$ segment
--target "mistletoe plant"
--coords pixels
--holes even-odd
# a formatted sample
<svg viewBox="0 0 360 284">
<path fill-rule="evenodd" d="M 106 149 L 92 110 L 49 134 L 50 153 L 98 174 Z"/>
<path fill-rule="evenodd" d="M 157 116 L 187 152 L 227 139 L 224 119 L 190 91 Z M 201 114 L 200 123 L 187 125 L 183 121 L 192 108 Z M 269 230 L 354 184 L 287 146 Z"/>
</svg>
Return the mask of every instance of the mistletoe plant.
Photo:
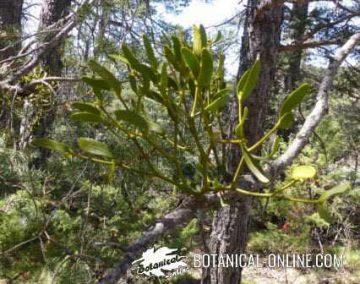
<svg viewBox="0 0 360 284">
<path fill-rule="evenodd" d="M 271 159 L 279 150 L 279 136 L 274 141 L 272 151 L 261 158 L 253 153 L 281 129 L 290 127 L 294 118 L 293 111 L 310 92 L 309 84 L 303 84 L 287 96 L 280 109 L 277 121 L 271 129 L 253 145 L 249 145 L 244 128 L 250 113 L 244 103 L 255 87 L 260 73 L 260 61 L 256 61 L 251 68 L 244 73 L 236 87 L 239 120 L 236 126 L 233 139 L 226 139 L 224 122 L 222 112 L 230 100 L 231 89 L 227 87 L 224 78 L 224 55 L 220 53 L 214 54 L 212 50 L 220 38 L 208 39 L 203 26 L 194 27 L 192 44 L 180 37 L 174 36 L 168 38 L 162 54 L 162 60 L 158 59 L 147 37 L 143 36 L 144 50 L 146 57 L 146 63 L 137 57 L 126 45 L 122 45 L 122 55 L 113 55 L 112 58 L 126 65 L 128 78 L 133 95 L 124 94 L 122 84 L 116 76 L 105 67 L 94 61 L 89 61 L 89 66 L 95 76 L 82 78 L 84 82 L 91 87 L 96 97 L 94 102 L 76 102 L 72 104 L 72 119 L 84 123 L 101 125 L 114 135 L 120 143 L 132 143 L 140 157 L 128 157 L 123 153 L 114 153 L 106 143 L 89 138 L 78 138 L 77 147 L 73 148 L 57 141 L 44 138 L 34 139 L 33 144 L 63 153 L 69 158 L 74 157 L 89 160 L 107 165 L 112 173 L 117 168 L 139 175 L 162 180 L 189 194 L 198 196 L 210 192 L 218 192 L 220 196 L 226 191 L 235 191 L 241 194 L 258 197 L 287 199 L 294 201 L 323 204 L 330 196 L 346 191 L 350 184 L 341 185 L 325 192 L 316 200 L 298 198 L 285 193 L 287 188 L 316 176 L 316 169 L 309 165 L 293 168 L 289 182 L 279 188 L 274 189 L 270 187 L 270 182 L 259 162 Z M 234 144 L 241 149 L 242 157 L 231 180 L 225 179 L 226 147 L 228 143 Z M 254 192 L 238 187 L 238 179 L 246 167 L 263 184 L 264 192 Z M 112 94 L 120 107 L 114 110 L 114 105 L 109 98 Z M 155 121 L 154 113 L 163 114 L 166 119 Z"/>
</svg>

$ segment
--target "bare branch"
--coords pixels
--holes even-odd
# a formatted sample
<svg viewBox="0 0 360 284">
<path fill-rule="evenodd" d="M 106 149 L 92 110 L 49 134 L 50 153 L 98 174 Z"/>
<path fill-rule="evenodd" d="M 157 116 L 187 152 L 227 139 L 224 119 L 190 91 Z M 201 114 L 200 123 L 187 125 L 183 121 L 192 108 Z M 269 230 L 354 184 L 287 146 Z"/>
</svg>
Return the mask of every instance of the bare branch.
<svg viewBox="0 0 360 284">
<path fill-rule="evenodd" d="M 153 226 L 144 232 L 140 238 L 127 247 L 120 248 L 126 252 L 122 260 L 118 262 L 112 270 L 98 283 L 103 284 L 117 283 L 119 279 L 125 275 L 131 264 L 139 254 L 147 249 L 150 245 L 163 236 L 182 227 L 182 225 L 190 221 L 191 219 L 196 217 L 198 210 L 205 209 L 216 209 L 220 207 L 220 203 L 218 193 L 211 192 L 199 197 L 186 197 L 179 206 L 159 220 L 157 220 Z M 243 175 L 239 181 L 239 186 L 251 190 L 257 190 L 259 186 L 253 178 L 249 175 Z M 223 198 L 227 200 L 232 200 L 240 197 L 236 191 L 229 191 L 223 194 Z"/>
<path fill-rule="evenodd" d="M 58 28 L 50 29 L 48 27 L 48 29 L 31 34 L 28 35 L 23 37 L 19 40 L 7 46 L 2 49 L 0 49 L 0 54 L 5 52 L 15 46 L 27 39 L 45 34 L 53 33 L 61 30 L 61 28 L 57 27 Z M 33 49 L 28 53 L 24 53 L 25 51 L 22 52 L 17 55 L 6 58 L 4 60 L 0 61 L 0 64 L 15 60 L 28 55 L 36 51 L 38 49 L 36 48 L 34 49 Z M 26 45 L 29 46 L 30 46 L 36 42 L 33 39 L 31 42 Z M 61 22 L 64 22 L 64 19 L 62 19 Z M 25 48 L 26 50 L 29 48 Z"/>
<path fill-rule="evenodd" d="M 280 52 L 285 51 L 293 51 L 301 49 L 314 48 L 323 46 L 328 45 L 338 45 L 342 44 L 342 40 L 340 39 L 328 39 L 330 40 L 315 41 L 303 42 L 286 45 L 282 45 L 278 48 Z"/>
<path fill-rule="evenodd" d="M 10 92 L 11 93 L 17 93 L 17 95 L 21 97 L 25 97 L 33 93 L 34 90 L 37 85 L 41 85 L 42 84 L 47 85 L 49 81 L 66 82 L 78 82 L 82 80 L 80 78 L 58 77 L 45 77 L 43 78 L 33 80 L 24 86 L 19 86 L 21 85 L 17 84 L 12 85 L 6 82 L 0 82 L 0 89 L 6 90 Z"/>
<path fill-rule="evenodd" d="M 100 282 L 101 284 L 116 283 L 121 277 L 125 275 L 131 264 L 136 258 L 138 254 L 147 249 L 149 245 L 153 243 L 165 234 L 175 230 L 195 217 L 195 213 L 197 209 L 201 203 L 197 199 L 192 198 L 184 205 L 182 205 L 171 212 L 167 214 L 161 219 L 157 220 L 153 226 L 149 229 L 143 233 L 142 237 L 134 242 L 133 244 L 126 248 L 126 253 L 123 259 L 119 262 L 116 265 L 108 275 L 103 278 Z"/>
<path fill-rule="evenodd" d="M 38 65 L 43 55 L 51 48 L 53 48 L 60 44 L 70 32 L 76 25 L 79 19 L 77 13 L 74 13 L 68 16 L 58 22 L 63 22 L 64 26 L 60 30 L 60 31 L 53 36 L 49 41 L 39 44 L 32 56 L 24 65 L 20 66 L 17 71 L 6 79 L 0 82 L 0 90 L 6 90 L 12 92 L 16 92 L 21 93 L 25 88 L 15 84 L 21 77 L 29 73 L 34 67 Z M 85 5 L 89 4 L 92 0 L 86 0 L 83 5 L 79 9 L 78 11 Z"/>
<path fill-rule="evenodd" d="M 329 65 L 320 85 L 317 95 L 317 101 L 313 109 L 306 119 L 302 127 L 291 144 L 287 149 L 283 155 L 282 155 L 272 164 L 274 173 L 278 173 L 291 164 L 293 161 L 300 153 L 307 143 L 310 136 L 319 123 L 326 114 L 328 110 L 328 92 L 332 85 L 335 76 L 339 67 L 345 58 L 360 41 L 360 33 L 357 33 L 349 38 L 347 42 L 336 50 L 334 56 Z"/>
<path fill-rule="evenodd" d="M 356 12 L 346 10 L 350 13 L 337 19 L 331 22 L 323 23 L 321 23 L 314 27 L 304 36 L 304 40 L 306 40 L 314 37 L 314 35 L 322 30 L 322 29 L 327 28 L 331 28 L 343 22 L 351 20 L 352 18 L 360 16 L 360 11 L 356 11 Z M 337 4 L 340 5 L 340 3 Z"/>
<path fill-rule="evenodd" d="M 99 283 L 104 284 L 117 283 L 119 279 L 125 275 L 131 264 L 141 252 L 145 251 L 149 246 L 164 235 L 177 230 L 192 219 L 196 217 L 196 214 L 199 209 L 212 208 L 214 209 L 219 208 L 220 204 L 217 194 L 213 193 L 210 193 L 200 198 L 193 197 L 189 197 L 182 202 L 179 207 L 167 214 L 162 218 L 156 221 L 154 225 L 143 233 L 143 235 L 137 240 L 127 247 L 120 248 L 126 252 L 122 260 L 116 264 L 109 274 L 102 279 Z M 234 198 L 237 193 L 233 192 L 228 192 L 227 198 Z M 249 186 L 249 181 L 247 181 L 248 177 L 244 177 L 243 185 L 247 184 Z"/>
<path fill-rule="evenodd" d="M 70 20 L 58 34 L 52 38 L 52 40 L 43 44 L 38 48 L 38 52 L 35 53 L 31 60 L 30 60 L 23 66 L 9 79 L 9 83 L 13 83 L 17 81 L 18 79 L 27 74 L 38 64 L 41 59 L 41 56 L 50 48 L 52 48 L 58 45 L 69 33 L 75 26 L 76 24 L 75 18 L 71 20 Z"/>
</svg>

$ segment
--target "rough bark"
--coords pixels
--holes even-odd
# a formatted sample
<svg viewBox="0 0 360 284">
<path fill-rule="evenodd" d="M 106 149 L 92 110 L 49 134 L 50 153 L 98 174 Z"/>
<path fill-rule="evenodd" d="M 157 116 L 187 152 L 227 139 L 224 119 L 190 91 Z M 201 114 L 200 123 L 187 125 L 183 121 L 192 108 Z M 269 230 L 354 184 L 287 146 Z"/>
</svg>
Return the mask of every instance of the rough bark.
<svg viewBox="0 0 360 284">
<path fill-rule="evenodd" d="M 303 44 L 307 21 L 308 9 L 308 1 L 300 1 L 293 4 L 291 12 L 291 16 L 289 20 L 289 30 L 288 37 L 290 38 L 292 43 L 288 46 L 298 46 Z M 286 64 L 286 73 L 284 77 L 284 88 L 287 93 L 289 93 L 296 88 L 302 77 L 301 70 L 301 64 L 303 52 L 302 48 L 291 50 L 291 48 L 286 54 L 287 61 Z M 279 133 L 284 140 L 288 141 L 291 133 L 294 131 L 295 125 L 287 129 L 282 129 Z"/>
<path fill-rule="evenodd" d="M 308 1 L 300 1 L 294 3 L 292 8 L 290 22 L 289 26 L 290 32 L 289 36 L 292 40 L 293 44 L 297 45 L 298 44 L 303 42 L 303 40 L 307 24 L 308 6 Z M 292 91 L 296 87 L 299 82 L 301 78 L 301 61 L 303 53 L 303 49 L 292 50 L 288 55 L 288 64 L 287 73 L 285 77 L 285 91 Z"/>
<path fill-rule="evenodd" d="M 68 14 L 70 5 L 71 5 L 71 0 L 44 0 L 43 3 L 42 10 L 40 18 L 40 30 L 46 29 L 48 27 L 52 25 Z M 43 63 L 45 68 L 51 76 L 60 76 L 62 69 L 63 65 L 62 60 L 63 50 L 63 44 L 43 54 Z M 47 38 L 53 36 L 50 31 L 45 37 Z"/>
<path fill-rule="evenodd" d="M 15 55 L 21 49 L 21 44 L 19 40 L 21 36 L 21 21 L 23 4 L 23 0 L 2 0 L 0 3 L 0 61 Z M 7 127 L 9 120 L 9 113 L 8 104 L 5 98 L 4 94 L 2 94 L 0 89 L 0 128 L 9 128 Z"/>
<path fill-rule="evenodd" d="M 224 254 L 236 254 L 243 253 L 246 247 L 249 215 L 251 203 L 249 198 L 235 196 L 228 205 L 216 211 L 213 218 L 212 229 L 209 242 L 207 246 L 209 251 L 207 253 L 215 254 L 219 255 Z M 218 267 L 214 266 L 215 267 L 203 268 L 202 283 L 240 283 L 241 279 L 241 268 L 228 268 Z"/>
<path fill-rule="evenodd" d="M 49 27 L 68 15 L 69 9 L 71 4 L 71 0 L 43 0 L 42 10 L 40 18 L 39 31 L 46 31 Z M 42 57 L 42 63 L 43 67 L 50 76 L 61 76 L 63 67 L 62 57 L 63 55 L 64 41 L 53 49 L 49 49 Z M 50 94 L 53 106 L 43 115 L 39 118 L 38 126 L 34 132 L 34 137 L 40 137 L 49 136 L 54 122 L 56 110 L 54 104 L 58 90 L 58 88 L 54 88 L 55 93 Z M 40 149 L 40 155 L 34 162 L 35 167 L 40 167 L 49 157 L 51 152 L 46 149 Z M 49 40 L 53 35 L 53 32 L 49 31 L 48 33 L 45 33 L 45 41 Z"/>
<path fill-rule="evenodd" d="M 242 38 L 241 55 L 239 70 L 239 76 L 259 57 L 261 61 L 261 71 L 258 85 L 246 103 L 250 114 L 246 126 L 245 131 L 250 145 L 260 138 L 264 130 L 264 123 L 268 108 L 271 87 L 273 83 L 276 67 L 276 58 L 278 47 L 280 43 L 280 26 L 282 18 L 282 7 L 283 3 L 280 1 L 263 1 L 249 0 L 247 6 L 245 26 Z M 251 204 L 251 198 L 240 196 L 231 200 L 227 206 L 218 210 L 215 214 L 213 219 L 212 230 L 208 246 L 208 253 L 220 255 L 223 254 L 237 254 L 245 252 L 248 234 L 248 227 Z M 210 267 L 203 269 L 202 283 L 205 284 L 215 283 L 220 284 L 229 284 L 240 283 L 241 279 L 241 269 L 237 268 L 224 268 Z M 240 159 L 240 153 L 238 149 L 231 147 L 228 153 L 228 171 L 233 175 Z M 233 135 L 235 126 L 238 120 L 236 100 L 234 100 L 231 109 L 232 113 L 230 126 L 229 135 Z"/>
</svg>

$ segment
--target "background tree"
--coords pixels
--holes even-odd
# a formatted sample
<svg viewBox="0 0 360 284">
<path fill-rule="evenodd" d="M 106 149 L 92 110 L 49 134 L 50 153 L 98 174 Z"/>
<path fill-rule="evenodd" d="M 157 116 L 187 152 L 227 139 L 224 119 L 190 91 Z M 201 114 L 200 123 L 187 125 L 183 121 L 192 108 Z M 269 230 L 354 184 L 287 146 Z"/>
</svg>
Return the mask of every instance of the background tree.
<svg viewBox="0 0 360 284">
<path fill-rule="evenodd" d="M 19 136 L 20 136 L 19 148 L 21 149 L 25 148 L 33 133 L 35 134 L 35 137 L 40 136 L 49 135 L 51 132 L 53 122 L 56 111 L 55 105 L 57 97 L 59 97 L 59 87 L 49 84 L 44 86 L 48 89 L 49 94 L 47 95 L 45 91 L 38 101 L 32 102 L 26 97 L 24 101 L 24 107 L 20 124 Z M 49 40 L 56 34 L 56 24 L 67 16 L 71 1 L 44 1 L 41 8 L 40 18 L 38 30 L 38 46 Z M 62 60 L 64 43 L 60 43 L 57 48 L 46 52 L 41 59 L 44 71 L 47 76 L 55 78 L 61 78 L 63 65 Z M 46 160 L 49 156 L 50 152 L 46 150 L 40 150 L 40 157 L 33 162 L 38 168 L 40 164 L 44 164 Z M 43 100 L 46 104 L 42 103 Z"/>
<path fill-rule="evenodd" d="M 3 60 L 15 55 L 21 47 L 21 41 L 19 41 L 21 37 L 21 32 L 22 28 L 21 23 L 22 16 L 23 0 L 19 1 L 1 1 L 0 6 L 0 20 L 2 28 L 1 27 L 0 44 L 0 59 Z M 1 102 L 1 106 L 0 123 L 1 127 L 8 127 L 9 116 L 9 112 L 7 106 L 7 102 L 2 97 Z"/>
<path fill-rule="evenodd" d="M 56 23 L 67 16 L 71 5 L 71 0 L 49 0 L 43 2 L 40 16 L 39 27 L 40 37 L 44 37 L 45 39 L 49 39 L 55 34 L 51 30 L 53 25 L 56 25 Z M 51 107 L 47 107 L 46 112 L 39 118 L 34 137 L 42 137 L 51 133 L 55 116 L 57 110 L 55 108 L 57 97 L 61 95 L 59 92 L 59 88 L 55 87 L 50 91 L 51 93 L 49 99 Z M 55 48 L 44 54 L 42 60 L 43 68 L 48 75 L 48 76 L 61 77 L 62 75 L 63 64 L 62 59 L 64 52 L 65 41 Z M 50 153 L 49 151 L 43 150 L 40 153 L 40 157 L 35 162 L 36 165 L 44 164 Z"/>
<path fill-rule="evenodd" d="M 21 37 L 21 29 L 22 31 L 21 23 L 22 15 L 23 1 L 1 1 L 0 5 L 0 16 L 2 28 L 1 40 L 0 44 L 1 54 L 1 58 L 4 59 L 9 57 L 15 55 L 21 46 L 19 40 Z"/>
</svg>

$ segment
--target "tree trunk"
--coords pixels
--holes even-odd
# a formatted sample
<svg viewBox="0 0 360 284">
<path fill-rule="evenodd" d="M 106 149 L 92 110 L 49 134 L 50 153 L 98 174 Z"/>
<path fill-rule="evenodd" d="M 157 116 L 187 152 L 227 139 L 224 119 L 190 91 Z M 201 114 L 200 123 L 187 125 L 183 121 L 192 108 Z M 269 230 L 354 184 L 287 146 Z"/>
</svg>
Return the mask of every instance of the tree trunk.
<svg viewBox="0 0 360 284">
<path fill-rule="evenodd" d="M 52 25 L 68 14 L 70 5 L 71 5 L 71 0 L 43 0 L 42 10 L 40 18 L 40 23 L 39 27 L 41 31 Z M 50 76 L 61 76 L 63 65 L 62 61 L 63 51 L 63 44 L 54 50 L 50 50 L 43 58 L 43 63 L 44 67 Z M 53 33 L 49 32 L 45 37 L 51 37 Z"/>
<path fill-rule="evenodd" d="M 246 124 L 245 130 L 249 143 L 252 144 L 260 138 L 264 130 L 264 123 L 268 108 L 270 92 L 274 79 L 276 64 L 277 49 L 280 41 L 280 26 L 282 18 L 282 11 L 283 3 L 280 1 L 264 1 L 248 0 L 244 30 L 242 38 L 241 52 L 241 59 L 239 69 L 239 77 L 255 60 L 259 55 L 261 62 L 261 71 L 259 81 L 253 93 L 246 102 L 250 114 Z M 233 199 L 228 202 L 228 206 L 224 207 L 216 212 L 213 219 L 212 230 L 208 246 L 208 253 L 220 255 L 231 254 L 239 254 L 245 252 L 248 235 L 249 216 L 251 207 L 251 198 L 245 197 L 239 195 L 237 199 Z M 202 284 L 212 283 L 221 284 L 236 284 L 241 282 L 241 268 L 226 268 L 210 267 L 203 269 Z M 238 148 L 231 147 L 228 152 L 228 169 L 229 173 L 233 174 L 240 160 L 240 153 Z M 231 110 L 231 121 L 229 131 L 229 135 L 233 136 L 235 126 L 238 120 L 237 113 L 237 104 L 234 98 Z M 251 189 L 252 185 L 248 183 L 245 187 Z M 240 185 L 244 187 L 241 180 Z"/>
<path fill-rule="evenodd" d="M 289 36 L 293 44 L 302 43 L 307 24 L 308 5 L 308 1 L 300 1 L 298 2 L 294 2 L 291 12 L 291 15 L 289 25 Z M 302 77 L 301 70 L 301 62 L 303 53 L 303 49 L 298 49 L 292 51 L 287 54 L 287 64 L 286 73 L 284 77 L 284 84 L 285 90 L 288 94 L 295 89 L 299 83 Z M 279 133 L 284 140 L 288 142 L 291 132 L 292 134 L 296 125 L 294 125 L 288 129 L 282 129 Z"/>
<path fill-rule="evenodd" d="M 42 10 L 40 18 L 39 30 L 42 31 L 46 30 L 49 26 L 53 25 L 68 14 L 71 4 L 71 0 L 43 0 Z M 60 77 L 62 74 L 63 64 L 62 60 L 64 43 L 55 48 L 48 51 L 43 57 L 42 64 L 44 69 L 49 76 L 55 76 Z M 56 111 L 54 102 L 56 99 L 56 94 L 50 94 L 50 99 L 52 106 L 40 118 L 37 127 L 34 132 L 34 137 L 42 137 L 50 135 L 55 117 Z M 42 166 L 49 157 L 51 153 L 48 149 L 40 149 L 40 154 L 38 158 L 34 160 L 34 166 L 38 168 Z M 50 31 L 45 34 L 45 39 L 53 36 L 53 32 Z M 57 94 L 58 90 L 55 86 L 54 90 Z"/>
<path fill-rule="evenodd" d="M 22 16 L 23 0 L 1 0 L 0 3 L 0 60 L 3 60 L 17 54 L 21 47 L 21 44 L 19 40 L 21 37 L 21 20 Z M 3 129 L 9 129 L 10 113 L 8 103 L 3 94 L 0 98 L 0 127 Z"/>
<path fill-rule="evenodd" d="M 308 11 L 308 1 L 301 1 L 297 2 L 294 2 L 292 8 L 290 22 L 289 26 L 290 32 L 290 37 L 294 44 L 301 43 L 303 39 L 306 28 L 307 17 Z M 303 52 L 303 49 L 298 49 L 289 53 L 288 58 L 288 65 L 287 72 L 285 76 L 285 90 L 289 92 L 295 89 L 301 78 L 301 69 L 300 69 Z"/>
<path fill-rule="evenodd" d="M 0 34 L 0 50 L 2 50 L 0 53 L 0 59 L 5 59 L 16 54 L 20 48 L 22 44 L 16 44 L 10 47 L 9 45 L 16 43 L 20 39 L 21 33 L 21 20 L 22 14 L 23 0 L 0 0 L 0 27 L 1 25 Z"/>
</svg>

